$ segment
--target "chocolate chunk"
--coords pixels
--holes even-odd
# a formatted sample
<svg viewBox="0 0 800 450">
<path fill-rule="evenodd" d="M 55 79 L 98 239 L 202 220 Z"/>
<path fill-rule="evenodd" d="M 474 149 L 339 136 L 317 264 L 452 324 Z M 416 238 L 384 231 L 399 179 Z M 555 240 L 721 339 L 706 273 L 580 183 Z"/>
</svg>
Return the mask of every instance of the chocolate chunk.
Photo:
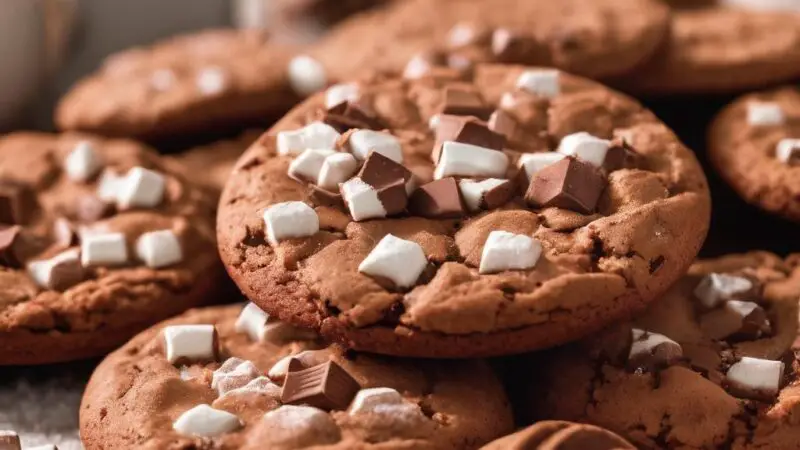
<svg viewBox="0 0 800 450">
<path fill-rule="evenodd" d="M 370 129 L 377 130 L 385 128 L 378 117 L 356 102 L 350 101 L 340 103 L 325 111 L 322 117 L 322 121 L 336 129 L 340 132 L 344 132 L 350 129 Z"/>
<path fill-rule="evenodd" d="M 536 207 L 555 207 L 572 210 L 584 214 L 589 214 L 593 213 L 607 181 L 591 164 L 585 163 L 574 158 L 568 157 L 538 171 L 531 181 L 525 196 L 526 201 Z"/>
<path fill-rule="evenodd" d="M 493 112 L 490 117 L 488 123 L 488 128 L 496 133 L 504 136 L 508 139 L 512 139 L 517 130 L 517 122 L 508 112 L 498 109 Z"/>
<path fill-rule="evenodd" d="M 715 309 L 703 315 L 700 324 L 704 334 L 715 340 L 737 341 L 758 339 L 771 333 L 771 326 L 765 310 L 754 302 L 731 300 L 721 307 Z"/>
<path fill-rule="evenodd" d="M 58 291 L 64 291 L 79 283 L 85 279 L 85 271 L 81 263 L 80 258 L 62 258 L 53 264 L 49 276 L 49 280 L 45 283 L 52 289 Z"/>
<path fill-rule="evenodd" d="M 546 45 L 540 42 L 533 36 L 520 32 L 503 28 L 498 28 L 494 33 L 492 37 L 492 52 L 498 62 L 511 63 L 517 63 L 522 62 L 529 63 L 534 60 L 538 65 L 548 65 L 552 60 L 550 48 Z"/>
<path fill-rule="evenodd" d="M 378 197 L 388 215 L 393 215 L 405 211 L 408 201 L 408 197 L 406 185 L 412 178 L 411 172 L 402 165 L 377 152 L 371 151 L 367 157 L 357 177 L 377 191 Z"/>
<path fill-rule="evenodd" d="M 0 182 L 0 224 L 15 225 L 24 225 L 30 220 L 34 213 L 36 208 L 36 199 L 32 190 L 21 184 L 10 182 Z"/>
<path fill-rule="evenodd" d="M 339 192 L 333 192 L 320 188 L 315 185 L 309 185 L 308 194 L 309 199 L 315 206 L 326 206 L 336 208 L 343 209 L 345 205 L 342 197 Z"/>
<path fill-rule="evenodd" d="M 408 208 L 410 213 L 423 217 L 436 219 L 453 218 L 457 218 L 465 215 L 465 208 L 460 196 L 458 184 L 455 178 L 449 177 L 425 184 L 414 191 L 409 200 Z"/>
<path fill-rule="evenodd" d="M 285 404 L 304 404 L 326 410 L 342 410 L 346 408 L 360 388 L 359 384 L 341 367 L 332 360 L 307 369 L 296 371 L 289 371 L 284 382 L 280 401 Z"/>
<path fill-rule="evenodd" d="M 77 245 L 79 242 L 77 231 L 72 223 L 68 220 L 64 218 L 58 218 L 54 221 L 53 228 L 53 235 L 55 245 L 61 248 L 66 248 Z"/>
<path fill-rule="evenodd" d="M 97 196 L 92 194 L 88 194 L 82 196 L 77 199 L 75 207 L 75 212 L 77 220 L 83 223 L 92 223 L 109 216 L 113 214 L 115 209 L 114 205 L 106 202 Z"/>
<path fill-rule="evenodd" d="M 480 207 L 483 209 L 489 210 L 497 208 L 507 203 L 514 195 L 516 187 L 512 180 L 506 180 L 505 182 L 494 187 L 485 192 L 482 197 Z"/>
<path fill-rule="evenodd" d="M 444 95 L 444 103 L 441 112 L 443 114 L 466 116 L 473 116 L 487 121 L 492 111 L 490 107 L 486 105 L 478 92 L 461 87 L 455 87 L 451 86 L 445 88 Z"/>
<path fill-rule="evenodd" d="M 442 146 L 447 141 L 451 141 L 465 143 L 495 150 L 502 150 L 506 142 L 505 136 L 497 133 L 469 117 L 443 114 L 439 118 L 435 133 L 436 138 L 436 142 L 432 156 L 433 161 L 438 161 Z"/>
<path fill-rule="evenodd" d="M 641 157 L 629 143 L 624 138 L 615 138 L 608 149 L 602 167 L 608 174 L 616 170 L 625 169 L 637 168 L 641 161 Z"/>
<path fill-rule="evenodd" d="M 47 244 L 41 239 L 26 233 L 22 227 L 16 225 L 8 227 L 0 225 L 0 266 L 4 266 L 14 268 L 22 268 L 28 260 L 40 253 L 46 248 Z"/>
</svg>

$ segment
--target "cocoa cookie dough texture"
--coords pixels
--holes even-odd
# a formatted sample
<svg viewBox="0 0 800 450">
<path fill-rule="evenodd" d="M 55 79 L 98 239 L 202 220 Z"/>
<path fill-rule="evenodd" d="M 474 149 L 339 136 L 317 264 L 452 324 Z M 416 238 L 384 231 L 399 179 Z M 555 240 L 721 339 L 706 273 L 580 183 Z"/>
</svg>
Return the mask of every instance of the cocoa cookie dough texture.
<svg viewBox="0 0 800 450">
<path fill-rule="evenodd" d="M 460 357 L 521 352 L 566 342 L 642 309 L 685 271 L 700 246 L 708 226 L 709 200 L 705 179 L 694 157 L 664 125 L 638 103 L 595 83 L 551 69 L 482 65 L 470 77 L 462 78 L 445 69 L 415 80 L 376 77 L 330 88 L 303 103 L 252 146 L 239 162 L 223 194 L 218 221 L 220 251 L 229 273 L 248 297 L 274 316 L 357 349 L 400 355 Z"/>
<path fill-rule="evenodd" d="M 501 438 L 481 448 L 481 450 L 552 450 L 571 449 L 594 450 L 632 450 L 636 448 L 619 436 L 596 426 L 560 421 L 545 421 L 539 422 L 513 434 Z"/>
<path fill-rule="evenodd" d="M 335 345 L 326 347 L 309 332 L 271 319 L 253 303 L 245 307 L 233 306 L 194 310 L 144 332 L 109 357 L 98 367 L 86 390 L 80 413 L 81 434 L 87 449 L 132 448 L 158 449 L 172 446 L 229 449 L 283 449 L 314 448 L 329 449 L 463 449 L 476 448 L 513 430 L 510 406 L 499 382 L 486 363 L 478 361 L 423 361 L 391 359 L 352 352 Z"/>
<path fill-rule="evenodd" d="M 83 135 L 55 135 L 20 133 L 0 138 L 0 364 L 27 364 L 63 361 L 101 355 L 153 323 L 204 302 L 214 292 L 213 285 L 219 270 L 213 254 L 213 200 L 183 178 L 180 171 L 148 149 L 130 141 L 102 139 Z"/>
<path fill-rule="evenodd" d="M 797 423 L 800 361 L 793 344 L 797 335 L 797 299 L 800 294 L 800 271 L 796 255 L 783 260 L 771 254 L 759 252 L 697 262 L 687 276 L 631 325 L 615 327 L 582 343 L 531 357 L 520 370 L 528 376 L 522 409 L 527 411 L 532 419 L 542 418 L 572 420 L 603 426 L 624 436 L 640 448 L 714 448 L 787 450 L 796 448 L 800 433 Z"/>
</svg>

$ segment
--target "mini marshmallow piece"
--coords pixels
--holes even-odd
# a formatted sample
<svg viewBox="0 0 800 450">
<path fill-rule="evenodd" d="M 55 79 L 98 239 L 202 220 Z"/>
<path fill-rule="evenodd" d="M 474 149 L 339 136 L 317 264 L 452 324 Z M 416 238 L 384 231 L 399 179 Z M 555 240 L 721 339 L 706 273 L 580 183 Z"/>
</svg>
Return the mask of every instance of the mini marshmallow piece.
<svg viewBox="0 0 800 450">
<path fill-rule="evenodd" d="M 116 201 L 117 195 L 124 180 L 124 178 L 112 170 L 106 168 L 102 173 L 98 182 L 98 185 L 96 193 L 101 200 L 111 203 Z"/>
<path fill-rule="evenodd" d="M 277 245 L 280 241 L 292 238 L 296 238 L 312 236 L 319 231 L 319 218 L 316 212 L 305 203 L 297 201 L 291 201 L 273 205 L 267 208 L 263 215 L 267 232 L 267 240 L 273 246 Z"/>
<path fill-rule="evenodd" d="M 9 430 L 0 430 L 0 450 L 21 450 L 21 446 L 20 439 L 17 433 L 13 431 Z"/>
<path fill-rule="evenodd" d="M 552 98 L 559 95 L 561 90 L 560 87 L 559 74 L 559 70 L 549 70 L 534 69 L 523 72 L 517 79 L 516 87 L 545 98 Z"/>
<path fill-rule="evenodd" d="M 160 230 L 142 234 L 138 239 L 136 243 L 136 253 L 138 258 L 145 263 L 146 266 L 152 268 L 160 268 L 169 266 L 181 262 L 183 259 L 182 247 L 178 236 L 171 230 Z"/>
<path fill-rule="evenodd" d="M 177 325 L 165 327 L 163 332 L 166 346 L 166 357 L 169 362 L 173 364 L 181 359 L 186 359 L 190 361 L 205 361 L 215 359 L 216 351 L 216 331 L 214 325 Z"/>
<path fill-rule="evenodd" d="M 463 200 L 469 210 L 476 211 L 481 208 L 482 199 L 486 193 L 504 184 L 509 182 L 505 179 L 491 178 L 478 182 L 473 180 L 465 179 L 459 180 L 458 186 Z"/>
<path fill-rule="evenodd" d="M 289 176 L 298 180 L 312 183 L 316 183 L 325 160 L 329 156 L 333 155 L 336 152 L 332 150 L 324 150 L 308 149 L 303 152 L 290 163 L 288 171 Z"/>
<path fill-rule="evenodd" d="M 399 164 L 403 163 L 402 147 L 399 140 L 394 136 L 388 133 L 362 129 L 354 132 L 350 135 L 348 142 L 352 153 L 359 160 L 365 160 L 371 150 L 383 155 Z"/>
<path fill-rule="evenodd" d="M 359 266 L 359 271 L 368 275 L 381 277 L 389 279 L 399 288 L 413 287 L 427 265 L 427 259 L 421 246 L 415 242 L 402 239 L 387 233 Z"/>
<path fill-rule="evenodd" d="M 458 23 L 452 27 L 447 36 L 447 43 L 452 48 L 457 48 L 464 47 L 476 41 L 477 33 L 474 27 L 467 23 Z"/>
<path fill-rule="evenodd" d="M 406 65 L 403 72 L 403 78 L 411 80 L 422 78 L 430 72 L 432 68 L 431 61 L 422 54 L 417 54 L 410 59 Z"/>
<path fill-rule="evenodd" d="M 80 249 L 69 249 L 49 259 L 33 261 L 27 264 L 27 271 L 31 277 L 38 286 L 46 289 L 59 290 L 65 290 L 83 280 L 85 275 L 80 260 Z"/>
<path fill-rule="evenodd" d="M 540 153 L 526 153 L 521 155 L 518 161 L 518 167 L 524 171 L 528 181 L 532 179 L 535 174 L 542 169 L 563 159 L 567 156 L 557 152 L 542 152 Z"/>
<path fill-rule="evenodd" d="M 245 333 L 249 336 L 251 340 L 257 342 L 262 340 L 265 327 L 270 316 L 254 303 L 249 302 L 242 310 L 235 323 L 235 330 L 239 333 Z"/>
<path fill-rule="evenodd" d="M 756 303 L 748 301 L 729 300 L 720 308 L 715 308 L 701 317 L 700 325 L 705 335 L 714 340 L 721 340 L 731 338 L 753 340 L 771 332 L 771 325 L 765 311 Z"/>
<path fill-rule="evenodd" d="M 683 355 L 681 346 L 676 342 L 663 335 L 633 328 L 631 332 L 632 340 L 632 344 L 628 356 L 628 366 L 634 369 L 646 369 L 651 371 L 671 365 L 681 359 Z"/>
<path fill-rule="evenodd" d="M 128 256 L 126 238 L 123 233 L 104 233 L 85 236 L 81 242 L 81 262 L 84 267 L 95 266 L 111 266 L 124 264 L 128 262 Z"/>
<path fill-rule="evenodd" d="M 339 184 L 347 181 L 358 169 L 358 162 L 352 154 L 338 152 L 326 157 L 319 172 L 317 183 L 318 186 L 329 191 L 334 191 L 338 189 Z"/>
<path fill-rule="evenodd" d="M 436 114 L 432 116 L 431 116 L 428 121 L 428 128 L 435 131 L 438 127 L 441 122 L 441 116 L 440 114 Z"/>
<path fill-rule="evenodd" d="M 149 82 L 151 87 L 156 91 L 163 92 L 170 90 L 177 82 L 177 78 L 174 72 L 168 69 L 158 69 L 151 74 Z"/>
<path fill-rule="evenodd" d="M 211 385 L 212 389 L 216 389 L 220 396 L 224 395 L 229 391 L 243 387 L 256 378 L 260 377 L 260 373 L 252 362 L 235 357 L 230 357 L 217 370 L 213 372 Z"/>
<path fill-rule="evenodd" d="M 102 166 L 101 159 L 90 142 L 86 141 L 80 141 L 65 159 L 65 172 L 70 180 L 76 182 L 84 182 L 88 181 L 95 176 Z"/>
<path fill-rule="evenodd" d="M 306 55 L 300 55 L 293 58 L 289 64 L 288 69 L 288 75 L 290 84 L 296 93 L 307 96 L 323 89 L 327 83 L 327 74 L 321 63 L 311 57 Z"/>
<path fill-rule="evenodd" d="M 209 96 L 216 95 L 224 91 L 227 85 L 227 77 L 224 71 L 218 67 L 208 67 L 202 69 L 197 75 L 195 81 L 198 90 L 201 94 Z"/>
<path fill-rule="evenodd" d="M 241 387 L 229 391 L 224 395 L 229 396 L 242 395 L 263 394 L 274 398 L 279 399 L 281 395 L 281 387 L 274 383 L 268 378 L 263 376 L 259 376 Z"/>
<path fill-rule="evenodd" d="M 378 191 L 358 178 L 353 178 L 341 185 L 341 190 L 342 196 L 349 210 L 353 220 L 358 221 L 374 218 L 384 218 L 388 214 L 378 196 Z"/>
<path fill-rule="evenodd" d="M 491 231 L 484 245 L 479 270 L 481 274 L 495 273 L 508 270 L 521 270 L 533 268 L 540 258 L 542 251 L 541 243 L 537 240 L 525 235 L 514 234 L 504 231 Z"/>
<path fill-rule="evenodd" d="M 331 150 L 335 148 L 337 142 L 341 136 L 333 127 L 322 122 L 315 121 L 298 130 L 279 132 L 277 136 L 277 149 L 279 154 L 284 155 L 298 155 L 308 149 L 325 150 Z"/>
<path fill-rule="evenodd" d="M 386 387 L 361 389 L 355 396 L 349 409 L 349 414 L 351 415 L 374 412 L 375 408 L 380 405 L 395 405 L 403 403 L 404 400 L 400 393 L 394 389 Z"/>
<path fill-rule="evenodd" d="M 776 146 L 776 158 L 782 162 L 788 164 L 794 164 L 800 161 L 800 139 L 794 139 L 788 138 L 780 140 Z"/>
<path fill-rule="evenodd" d="M 611 144 L 610 140 L 600 139 L 586 132 L 579 132 L 565 136 L 561 141 L 557 150 L 561 154 L 569 156 L 575 156 L 581 160 L 597 167 L 602 167 Z"/>
<path fill-rule="evenodd" d="M 756 126 L 767 126 L 780 125 L 785 122 L 785 115 L 780 105 L 772 102 L 758 102 L 754 101 L 747 104 L 747 121 L 749 125 Z"/>
<path fill-rule="evenodd" d="M 475 177 L 488 177 L 501 178 L 505 176 L 508 165 L 508 158 L 503 152 L 460 142 L 446 141 L 443 145 L 439 161 L 434 172 L 434 179 L 440 179 L 450 176 Z"/>
<path fill-rule="evenodd" d="M 264 425 L 270 428 L 269 439 L 270 443 L 288 442 L 292 444 L 289 448 L 304 448 L 335 443 L 340 439 L 340 430 L 330 415 L 321 409 L 309 406 L 282 405 L 278 408 L 267 412 L 263 417 Z M 263 439 L 258 441 L 263 445 Z"/>
<path fill-rule="evenodd" d="M 759 399 L 774 397 L 778 394 L 783 376 L 785 366 L 783 362 L 749 357 L 742 357 L 740 361 L 731 365 L 726 375 L 726 380 L 730 388 L 735 394 L 746 398 Z"/>
<path fill-rule="evenodd" d="M 705 308 L 714 308 L 724 301 L 746 293 L 753 289 L 753 283 L 747 278 L 720 273 L 712 273 L 705 276 L 697 286 L 694 291 L 695 296 Z"/>
<path fill-rule="evenodd" d="M 337 84 L 332 86 L 327 89 L 325 97 L 325 105 L 328 110 L 344 102 L 349 102 L 357 100 L 359 93 L 359 86 L 355 83 L 345 83 L 341 84 Z"/>
<path fill-rule="evenodd" d="M 215 409 L 210 406 L 205 404 L 201 404 L 183 413 L 173 424 L 173 429 L 182 435 L 202 437 L 213 437 L 236 430 L 243 425 L 237 416 L 225 411 Z"/>
<path fill-rule="evenodd" d="M 116 196 L 117 206 L 121 209 L 126 209 L 136 207 L 150 208 L 158 206 L 163 200 L 165 189 L 165 181 L 164 176 L 154 171 L 140 167 L 134 167 L 128 171 L 124 178 L 120 182 Z"/>
</svg>

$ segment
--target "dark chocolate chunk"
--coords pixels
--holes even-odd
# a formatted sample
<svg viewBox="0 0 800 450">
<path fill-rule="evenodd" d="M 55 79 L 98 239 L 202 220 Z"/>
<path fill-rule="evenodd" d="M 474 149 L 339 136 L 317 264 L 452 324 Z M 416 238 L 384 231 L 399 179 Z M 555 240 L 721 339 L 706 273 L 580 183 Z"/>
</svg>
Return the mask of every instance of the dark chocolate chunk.
<svg viewBox="0 0 800 450">
<path fill-rule="evenodd" d="M 412 178 L 412 174 L 406 167 L 375 151 L 371 151 L 367 157 L 357 176 L 360 179 L 378 192 L 378 197 L 388 215 L 398 214 L 405 211 L 408 201 L 406 185 Z"/>
<path fill-rule="evenodd" d="M 441 113 L 445 114 L 465 116 L 473 116 L 487 121 L 493 109 L 486 105 L 478 92 L 461 87 L 455 87 L 451 86 L 445 88 L 444 95 L 444 101 Z"/>
<path fill-rule="evenodd" d="M 515 195 L 516 186 L 512 180 L 506 180 L 506 181 L 485 192 L 481 198 L 480 208 L 488 210 L 497 208 L 507 203 Z"/>
<path fill-rule="evenodd" d="M 8 226 L 0 225 L 0 266 L 4 266 L 14 268 L 20 268 L 24 267 L 26 262 L 43 251 L 47 248 L 47 243 L 33 235 L 26 233 L 22 227 L 18 226 Z"/>
<path fill-rule="evenodd" d="M 465 214 L 465 208 L 461 199 L 458 184 L 455 178 L 448 177 L 425 184 L 414 191 L 409 200 L 408 208 L 410 213 L 416 215 L 423 217 L 436 219 L 453 218 L 459 218 Z"/>
<path fill-rule="evenodd" d="M 584 214 L 589 214 L 593 213 L 607 181 L 594 166 L 571 157 L 568 157 L 544 168 L 537 172 L 531 181 L 525 196 L 526 201 L 536 207 L 555 207 L 572 210 Z"/>
<path fill-rule="evenodd" d="M 625 169 L 637 168 L 641 161 L 641 157 L 625 139 L 621 138 L 615 138 L 611 143 L 603 163 L 603 168 L 608 174 L 616 170 Z"/>
<path fill-rule="evenodd" d="M 322 117 L 322 121 L 336 129 L 340 132 L 344 132 L 351 129 L 370 129 L 377 130 L 385 128 L 378 117 L 354 101 L 346 101 L 340 103 L 325 111 Z"/>
<path fill-rule="evenodd" d="M 284 382 L 280 401 L 285 404 L 304 404 L 326 410 L 342 410 L 347 408 L 360 387 L 357 381 L 339 365 L 331 361 L 305 369 L 296 371 L 289 371 Z"/>
<path fill-rule="evenodd" d="M 438 161 L 444 142 L 451 141 L 469 144 L 500 151 L 504 148 L 507 139 L 502 134 L 498 134 L 482 124 L 469 117 L 443 114 L 439 118 L 435 133 L 436 141 L 432 157 L 434 161 Z"/>
<path fill-rule="evenodd" d="M 31 219 L 34 214 L 36 207 L 36 199 L 33 191 L 26 186 L 18 183 L 8 182 L 0 182 L 0 224 L 15 225 L 24 225 Z"/>
</svg>

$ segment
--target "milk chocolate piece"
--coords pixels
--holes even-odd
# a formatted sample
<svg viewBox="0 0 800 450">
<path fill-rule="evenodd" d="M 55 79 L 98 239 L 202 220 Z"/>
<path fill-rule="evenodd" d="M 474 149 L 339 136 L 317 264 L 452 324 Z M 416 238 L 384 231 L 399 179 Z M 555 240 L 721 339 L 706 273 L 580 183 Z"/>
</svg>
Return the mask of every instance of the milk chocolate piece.
<svg viewBox="0 0 800 450">
<path fill-rule="evenodd" d="M 46 284 L 56 291 L 64 291 L 81 282 L 85 279 L 85 271 L 80 261 L 80 257 L 76 259 L 65 259 L 54 264 L 49 275 L 50 277 Z"/>
<path fill-rule="evenodd" d="M 502 28 L 498 28 L 494 33 L 492 39 L 492 52 L 498 62 L 509 63 L 515 63 L 535 61 L 537 65 L 549 65 L 552 60 L 551 50 L 548 46 L 538 41 L 534 36 L 518 31 Z"/>
<path fill-rule="evenodd" d="M 629 143 L 621 137 L 613 139 L 604 159 L 603 168 L 607 174 L 616 170 L 625 169 L 637 168 L 641 161 L 641 157 Z"/>
<path fill-rule="evenodd" d="M 447 141 L 459 142 L 478 146 L 495 150 L 501 150 L 505 147 L 506 139 L 504 135 L 495 132 L 470 117 L 442 114 L 439 119 L 435 134 L 436 138 L 436 142 L 432 157 L 433 161 L 438 161 L 442 145 Z"/>
<path fill-rule="evenodd" d="M 517 130 L 517 122 L 508 112 L 498 109 L 493 112 L 490 117 L 488 123 L 488 128 L 496 133 L 504 136 L 508 139 L 512 139 Z"/>
<path fill-rule="evenodd" d="M 357 176 L 359 178 L 378 192 L 378 196 L 388 216 L 404 212 L 408 202 L 408 196 L 405 184 L 411 180 L 412 174 L 408 169 L 383 155 L 372 150 L 369 154 Z"/>
<path fill-rule="evenodd" d="M 15 225 L 24 225 L 32 216 L 36 207 L 36 200 L 33 191 L 21 184 L 10 182 L 0 182 L 0 224 Z"/>
<path fill-rule="evenodd" d="M 414 191 L 409 200 L 408 208 L 410 213 L 418 216 L 435 219 L 456 218 L 462 217 L 465 213 L 465 208 L 460 196 L 458 184 L 455 178 L 448 177 L 425 184 Z"/>
<path fill-rule="evenodd" d="M 343 199 L 340 192 L 331 192 L 312 184 L 313 185 L 309 185 L 308 194 L 309 199 L 314 205 L 321 206 L 327 206 L 335 208 L 343 209 L 345 206 Z"/>
<path fill-rule="evenodd" d="M 525 196 L 526 201 L 536 207 L 555 207 L 572 210 L 584 214 L 589 214 L 593 213 L 602 192 L 606 185 L 607 181 L 592 165 L 578 160 L 571 156 L 544 168 L 537 172 L 531 181 Z"/>
<path fill-rule="evenodd" d="M 40 253 L 46 248 L 47 244 L 42 240 L 25 232 L 23 228 L 17 225 L 11 226 L 0 225 L 0 266 L 15 268 L 22 268 L 28 260 Z"/>
<path fill-rule="evenodd" d="M 304 404 L 326 410 L 343 410 L 347 408 L 353 398 L 360 388 L 359 384 L 341 367 L 332 360 L 303 370 L 295 371 L 289 371 L 284 382 L 280 401 L 285 404 Z"/>
<path fill-rule="evenodd" d="M 516 188 L 515 183 L 511 180 L 506 180 L 505 182 L 486 191 L 481 198 L 481 202 L 480 207 L 483 209 L 489 210 L 497 208 L 507 203 L 514 196 Z"/>
<path fill-rule="evenodd" d="M 92 223 L 104 218 L 108 217 L 114 213 L 115 208 L 113 204 L 106 202 L 97 196 L 92 194 L 89 194 L 79 197 L 76 202 L 75 209 L 76 218 L 83 223 Z"/>
<path fill-rule="evenodd" d="M 465 116 L 474 116 L 487 121 L 493 109 L 486 105 L 478 92 L 464 88 L 463 87 L 445 87 L 444 96 L 444 103 L 441 113 L 445 114 Z"/>
<path fill-rule="evenodd" d="M 322 121 L 336 129 L 341 133 L 351 129 L 369 129 L 378 130 L 384 128 L 379 118 L 354 101 L 346 101 L 340 103 L 325 111 L 322 117 Z"/>
</svg>

